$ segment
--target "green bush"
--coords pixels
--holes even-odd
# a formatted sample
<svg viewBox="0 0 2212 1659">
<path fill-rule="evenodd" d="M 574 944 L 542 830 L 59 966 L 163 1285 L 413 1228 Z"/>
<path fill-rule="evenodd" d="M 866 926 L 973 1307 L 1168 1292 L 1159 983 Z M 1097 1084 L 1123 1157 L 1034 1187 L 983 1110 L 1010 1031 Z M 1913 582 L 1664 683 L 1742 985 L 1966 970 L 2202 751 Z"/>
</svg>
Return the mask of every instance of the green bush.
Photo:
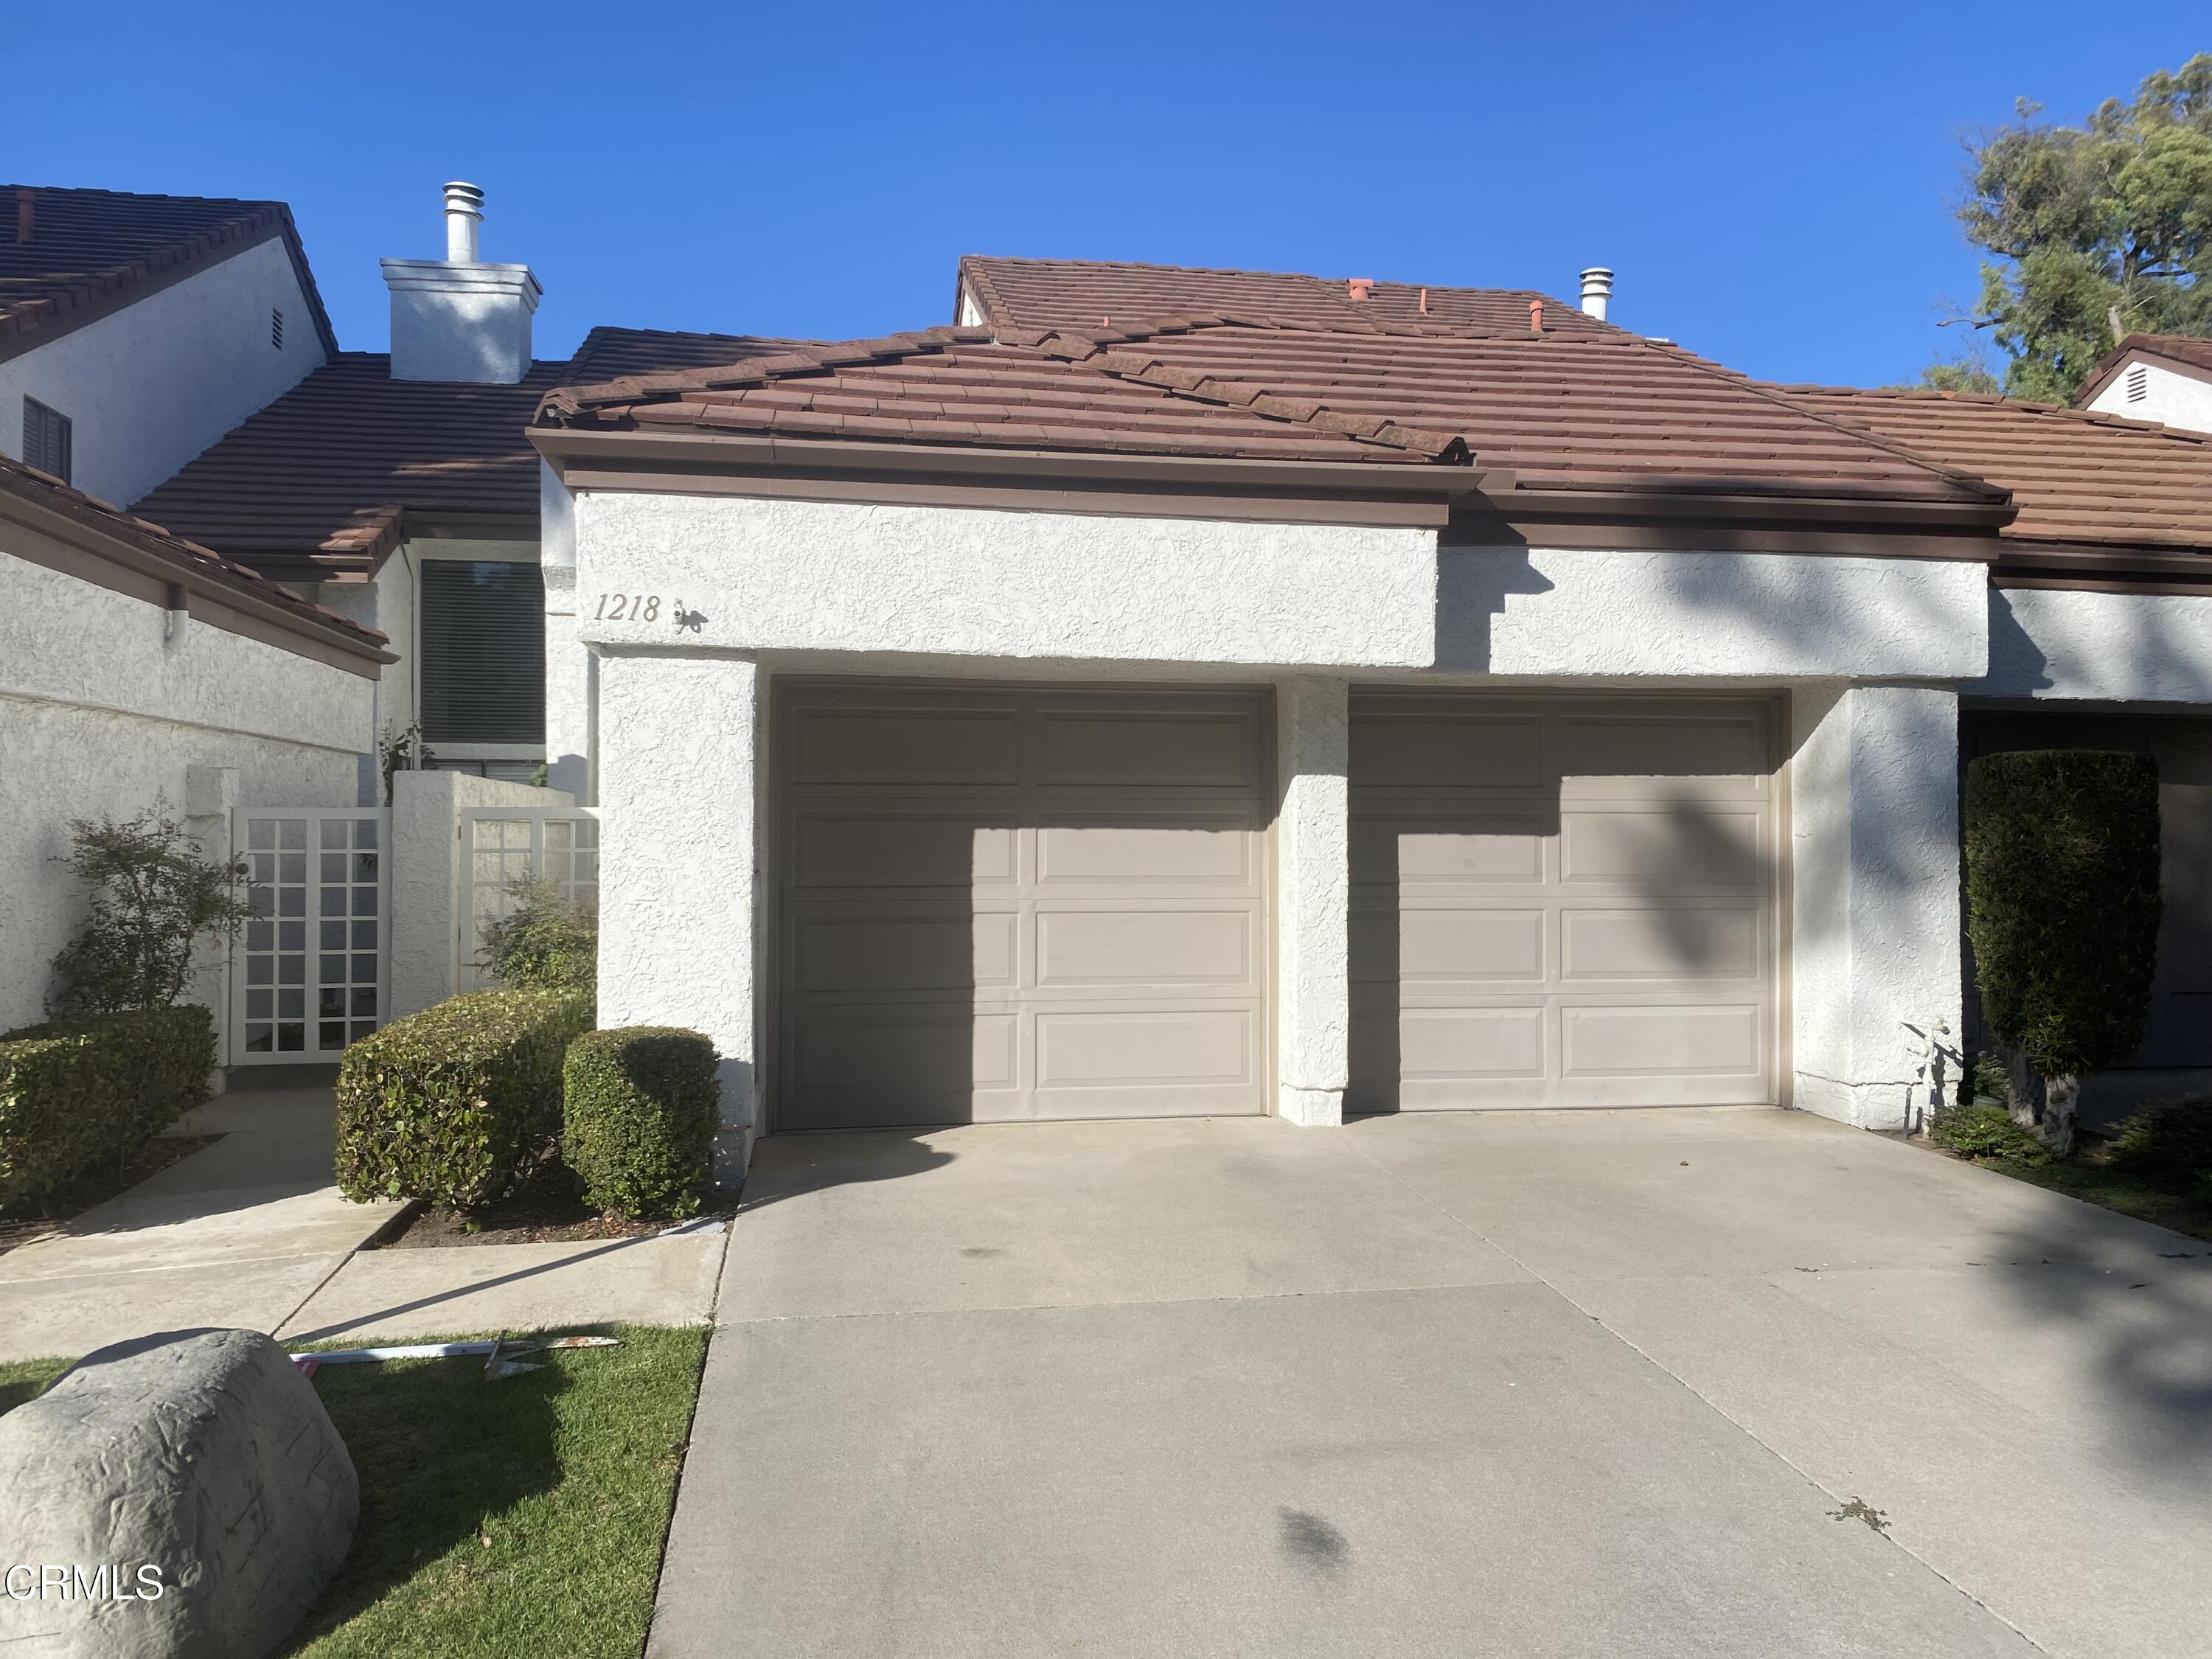
<svg viewBox="0 0 2212 1659">
<path fill-rule="evenodd" d="M 2078 1077 L 2118 1065 L 2139 1047 L 2148 1017 L 2161 908 L 2157 769 L 2148 757 L 2095 750 L 2042 750 L 1989 755 L 1969 763 L 1965 796 L 1965 836 L 1970 934 L 1984 1012 L 1997 1041 L 2022 1053 L 2045 1079 Z"/>
<path fill-rule="evenodd" d="M 1928 1129 L 1931 1138 L 1966 1157 L 1999 1158 L 2030 1164 L 2047 1164 L 2051 1153 L 2031 1130 L 2015 1122 L 2004 1106 L 1967 1104 L 1939 1109 L 1931 1115 Z"/>
<path fill-rule="evenodd" d="M 696 1212 L 706 1182 L 719 1105 L 716 1053 L 710 1040 L 700 1033 L 676 1028 L 631 1027 L 590 1032 L 570 1044 L 566 1059 L 562 1143 L 563 1158 L 585 1183 L 588 1200 L 602 1210 L 632 1217 L 648 1215 L 684 1216 Z"/>
<path fill-rule="evenodd" d="M 2112 1166 L 2148 1186 L 2185 1196 L 2203 1190 L 2212 1181 L 2212 1096 L 2200 1095 L 2151 1103 L 2124 1121 L 2114 1142 L 2111 1160 Z"/>
<path fill-rule="evenodd" d="M 208 1009 L 190 1004 L 87 1016 L 28 1028 L 0 1037 L 0 1206 L 38 1197 L 106 1158 L 121 1159 L 204 1098 L 217 1054 L 214 1028 Z"/>
<path fill-rule="evenodd" d="M 572 1038 L 592 1025 L 592 998 L 581 993 L 534 991 L 483 991 L 452 999 L 387 1025 L 345 1049 L 338 1076 L 337 1179 L 342 1193 L 354 1200 L 420 1199 L 469 1210 L 507 1193 L 553 1143 L 560 1125 L 562 1058 Z"/>
<path fill-rule="evenodd" d="M 482 961 L 490 974 L 507 988 L 590 991 L 595 987 L 598 936 L 597 912 L 589 903 L 569 897 L 557 884 L 535 873 L 517 878 L 507 886 L 515 907 L 487 930 Z"/>
<path fill-rule="evenodd" d="M 252 912 L 236 895 L 240 870 L 200 857 L 194 842 L 159 798 L 154 806 L 131 819 L 72 820 L 70 867 L 88 890 L 88 918 L 58 955 L 54 966 L 57 989 L 49 1008 L 64 1017 L 168 1006 L 180 999 L 194 972 L 193 951 L 198 939 L 211 933 L 232 933 Z"/>
</svg>

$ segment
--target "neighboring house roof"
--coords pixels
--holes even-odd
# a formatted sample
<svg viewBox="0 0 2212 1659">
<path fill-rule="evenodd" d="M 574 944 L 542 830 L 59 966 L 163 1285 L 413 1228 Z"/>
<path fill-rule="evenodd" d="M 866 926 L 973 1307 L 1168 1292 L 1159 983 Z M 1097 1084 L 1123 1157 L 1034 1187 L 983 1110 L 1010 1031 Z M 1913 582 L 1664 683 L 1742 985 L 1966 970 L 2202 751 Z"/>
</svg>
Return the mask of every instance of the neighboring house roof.
<svg viewBox="0 0 2212 1659">
<path fill-rule="evenodd" d="M 2093 368 L 2075 400 L 2078 405 L 2091 402 L 2115 374 L 2130 362 L 2145 357 L 2200 379 L 2212 379 L 2212 339 L 2163 334 L 2130 333 Z"/>
<path fill-rule="evenodd" d="M 1150 353 L 1125 350 L 1126 333 L 1007 330 L 995 341 L 989 327 L 942 327 L 871 340 L 807 346 L 714 368 L 637 376 L 553 392 L 538 415 L 541 424 L 597 429 L 744 433 L 796 440 L 840 438 L 1003 450 L 1061 450 L 1233 459 L 1412 463 L 1470 460 L 1466 445 L 1449 431 L 1424 432 L 1268 396 L 1259 388 L 1158 374 Z"/>
<path fill-rule="evenodd" d="M 1895 442 L 2009 488 L 2019 514 L 2001 533 L 2007 548 L 1996 568 L 1999 579 L 2212 582 L 2212 439 L 2124 417 L 1984 394 L 1787 386 L 1786 395 Z"/>
<path fill-rule="evenodd" d="M 337 344 L 286 204 L 26 185 L 0 186 L 0 358 L 19 355 L 272 238 L 283 240 L 325 351 L 335 353 Z"/>
<path fill-rule="evenodd" d="M 541 361 L 514 386 L 393 380 L 386 354 L 340 353 L 155 489 L 136 506 L 228 555 L 293 580 L 329 580 L 369 572 L 410 532 L 410 523 L 496 538 L 536 538 L 540 460 L 524 434 L 544 392 L 585 373 L 599 379 L 638 368 L 684 367 L 790 343 L 751 337 L 595 328 L 572 359 Z"/>
<path fill-rule="evenodd" d="M 0 535 L 0 550 L 171 608 L 185 608 L 198 619 L 374 676 L 377 664 L 398 660 L 383 648 L 386 637 L 269 580 L 255 570 L 19 462 L 0 456 L 0 520 L 17 531 Z"/>
<path fill-rule="evenodd" d="M 1120 327 L 1157 317 L 1204 313 L 1242 314 L 1325 325 L 1370 319 L 1384 324 L 1429 324 L 1498 331 L 1529 329 L 1531 301 L 1541 301 L 1547 331 L 1574 335 L 1620 335 L 1622 331 L 1589 317 L 1567 303 L 1531 290 L 1479 289 L 1375 282 L 1364 301 L 1352 299 L 1348 281 L 1306 275 L 1085 260 L 1047 260 L 969 255 L 959 260 L 959 283 L 974 295 L 992 327 Z"/>
</svg>

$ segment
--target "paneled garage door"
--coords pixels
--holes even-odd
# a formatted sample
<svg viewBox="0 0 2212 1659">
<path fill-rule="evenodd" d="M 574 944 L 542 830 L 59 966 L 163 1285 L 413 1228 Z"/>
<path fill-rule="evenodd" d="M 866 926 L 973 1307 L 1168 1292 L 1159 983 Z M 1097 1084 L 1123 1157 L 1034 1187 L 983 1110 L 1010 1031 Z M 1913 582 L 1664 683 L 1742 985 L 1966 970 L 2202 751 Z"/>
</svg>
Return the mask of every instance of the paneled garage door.
<svg viewBox="0 0 2212 1659">
<path fill-rule="evenodd" d="M 1349 1106 L 1356 1109 L 1764 1103 L 1775 1098 L 1778 820 L 1771 705 L 1764 701 L 1533 699 L 1485 694 L 1377 694 L 1355 698 L 1352 732 L 1352 1047 Z"/>
<path fill-rule="evenodd" d="M 1267 849 L 1273 768 L 1267 703 L 1260 695 L 800 685 L 781 691 L 776 710 L 780 919 L 775 1126 L 789 1129 L 1035 1119 L 1246 1113 L 1266 1110 Z"/>
</svg>

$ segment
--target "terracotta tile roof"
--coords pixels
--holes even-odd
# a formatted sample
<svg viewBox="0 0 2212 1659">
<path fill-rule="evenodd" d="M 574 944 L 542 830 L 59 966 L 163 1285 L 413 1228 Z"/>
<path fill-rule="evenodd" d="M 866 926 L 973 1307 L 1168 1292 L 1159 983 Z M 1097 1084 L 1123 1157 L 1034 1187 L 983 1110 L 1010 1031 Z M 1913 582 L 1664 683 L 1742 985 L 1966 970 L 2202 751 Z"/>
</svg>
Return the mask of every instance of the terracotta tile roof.
<svg viewBox="0 0 2212 1659">
<path fill-rule="evenodd" d="M 805 345 L 806 342 L 779 337 L 641 329 L 603 325 L 593 328 L 565 367 L 570 384 L 604 382 L 624 375 L 684 368 L 713 367 Z"/>
<path fill-rule="evenodd" d="M 394 380 L 385 354 L 342 353 L 240 426 L 137 503 L 138 508 L 230 555 L 303 580 L 368 568 L 404 537 L 408 515 L 507 518 L 536 521 L 540 461 L 524 434 L 542 395 L 588 368 L 601 374 L 726 361 L 728 355 L 788 344 L 750 337 L 599 327 L 590 333 L 574 359 L 540 361 L 524 381 L 511 386 Z"/>
<path fill-rule="evenodd" d="M 1330 329 L 1226 321 L 1207 327 L 1164 328 L 1116 349 L 1117 359 L 1144 358 L 1149 380 L 1201 388 L 1218 380 L 1249 385 L 1294 403 L 1321 405 L 1339 418 L 1382 420 L 1461 436 L 1486 467 L 1510 471 L 1520 491 L 1653 491 L 1985 504 L 2002 495 L 1958 468 L 1931 461 L 1681 350 L 1617 331 L 1556 333 L 1547 331 L 1474 337 L 1434 326 L 1379 327 L 1366 319 Z"/>
<path fill-rule="evenodd" d="M 2138 356 L 2154 357 L 2196 369 L 2212 372 L 2212 339 L 2165 334 L 2132 333 L 2122 340 L 2093 368 L 2075 400 L 2078 404 L 2092 400 L 2120 368 Z"/>
<path fill-rule="evenodd" d="M 26 350 L 110 311 L 136 293 L 182 276 L 189 268 L 212 264 L 277 234 L 285 240 L 326 350 L 336 351 L 337 343 L 286 204 L 117 192 L 105 190 L 0 185 L 0 356 Z M 28 241 L 20 238 L 27 205 L 31 232 Z"/>
<path fill-rule="evenodd" d="M 1229 378 L 1160 373 L 1153 343 L 1167 333 L 1217 331 L 1218 319 L 1167 322 L 1142 336 L 1114 330 L 1031 330 L 944 327 L 834 345 L 813 344 L 716 368 L 631 377 L 553 392 L 540 412 L 540 424 L 618 429 L 715 431 L 988 448 L 1403 464 L 1469 462 L 1468 447 L 1449 428 L 1420 429 L 1380 415 L 1350 414 Z"/>
<path fill-rule="evenodd" d="M 2212 550 L 2212 439 L 2121 417 L 1990 396 L 1924 391 L 1788 386 L 1778 390 L 1801 403 L 2011 489 L 2019 514 L 2001 533 L 2008 541 Z"/>
<path fill-rule="evenodd" d="M 1541 301 L 1547 331 L 1560 334 L 1622 337 L 1623 331 L 1590 318 L 1565 301 L 1530 290 L 1428 286 L 1376 280 L 1364 301 L 1352 300 L 1346 281 L 1306 275 L 1085 260 L 1042 260 L 970 255 L 959 261 L 960 281 L 979 301 L 986 319 L 994 328 L 1124 326 L 1152 317 L 1208 313 L 1328 325 L 1370 320 L 1386 325 L 1433 325 L 1484 332 L 1528 331 L 1530 302 Z"/>
<path fill-rule="evenodd" d="M 0 516 L 5 516 L 9 501 L 28 502 L 128 544 L 177 569 L 259 603 L 274 606 L 304 623 L 349 637 L 357 645 L 375 648 L 386 645 L 387 636 L 308 599 L 247 566 L 173 533 L 170 530 L 66 484 L 49 474 L 0 456 Z"/>
</svg>

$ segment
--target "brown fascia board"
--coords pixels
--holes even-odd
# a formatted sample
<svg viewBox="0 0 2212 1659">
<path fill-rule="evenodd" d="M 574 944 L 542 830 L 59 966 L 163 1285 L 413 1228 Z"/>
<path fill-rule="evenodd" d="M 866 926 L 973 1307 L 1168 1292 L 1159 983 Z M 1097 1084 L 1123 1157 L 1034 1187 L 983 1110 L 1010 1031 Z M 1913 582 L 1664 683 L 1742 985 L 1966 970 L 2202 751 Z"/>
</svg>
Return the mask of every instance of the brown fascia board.
<svg viewBox="0 0 2212 1659">
<path fill-rule="evenodd" d="M 1054 510 L 1443 526 L 1454 501 L 1481 489 L 1486 476 L 1477 466 L 1412 462 L 1296 461 L 1027 450 L 996 450 L 745 434 L 666 434 L 535 428 L 528 436 L 572 488 L 738 494 Z"/>
<path fill-rule="evenodd" d="M 271 216 L 266 223 L 211 247 L 188 252 L 157 269 L 131 274 L 104 291 L 74 300 L 66 308 L 48 305 L 0 330 L 0 363 L 21 356 L 278 237 L 283 237 L 326 357 L 338 355 L 338 344 L 295 225 L 287 211 Z"/>
<path fill-rule="evenodd" d="M 2138 360 L 2148 361 L 2166 372 L 2208 384 L 2212 384 L 2212 370 L 2165 355 L 2149 345 L 2133 345 L 2117 350 L 2108 365 L 2093 376 L 2075 396 L 2074 408 L 2087 411 L 2087 406 L 2120 373 Z M 2097 413 L 2114 413 L 2118 411 L 2091 411 Z"/>
<path fill-rule="evenodd" d="M 325 624 L 284 603 L 135 544 L 126 534 L 112 533 L 18 495 L 4 502 L 4 517 L 28 533 L 10 539 L 5 550 L 26 560 L 146 602 L 174 610 L 178 597 L 192 619 L 372 679 L 380 678 L 381 666 L 398 662 L 399 657 L 335 621 Z"/>
<path fill-rule="evenodd" d="M 2167 547 L 2022 539 L 2006 541 L 1992 574 L 1993 585 L 2002 588 L 2066 588 L 2117 593 L 2192 595 L 2212 593 L 2212 549 L 2191 551 Z"/>
</svg>

